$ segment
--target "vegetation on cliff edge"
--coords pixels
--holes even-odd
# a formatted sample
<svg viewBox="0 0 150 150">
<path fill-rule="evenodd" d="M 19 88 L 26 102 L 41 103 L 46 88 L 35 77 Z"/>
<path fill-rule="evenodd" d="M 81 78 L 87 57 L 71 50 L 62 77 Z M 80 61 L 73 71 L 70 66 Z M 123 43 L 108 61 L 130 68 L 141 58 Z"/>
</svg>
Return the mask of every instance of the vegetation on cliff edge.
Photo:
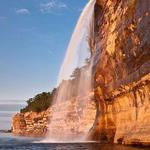
<svg viewBox="0 0 150 150">
<path fill-rule="evenodd" d="M 22 113 L 23 113 L 31 111 L 36 112 L 40 112 L 48 109 L 52 104 L 53 97 L 56 91 L 56 89 L 52 89 L 54 90 L 51 92 L 44 92 L 35 96 L 34 98 L 29 98 L 31 99 L 27 100 L 27 106 L 19 111 Z"/>
<path fill-rule="evenodd" d="M 87 58 L 85 64 L 85 65 L 80 68 L 77 68 L 75 69 L 70 77 L 71 78 L 67 80 L 63 80 L 57 88 L 55 88 L 50 92 L 44 92 L 35 96 L 34 98 L 29 98 L 31 99 L 27 100 L 27 106 L 19 111 L 22 113 L 24 113 L 32 111 L 33 112 L 38 112 L 38 113 L 46 110 L 50 107 L 51 107 L 54 97 L 58 97 L 57 96 L 58 91 L 62 89 L 67 86 L 69 89 L 71 86 L 72 91 L 71 89 L 70 92 L 65 94 L 61 100 L 62 101 L 68 100 L 72 97 L 76 97 L 78 93 L 78 89 L 77 91 L 79 85 L 78 85 L 81 75 L 82 77 L 82 72 L 85 72 L 87 67 L 88 66 L 90 61 Z"/>
</svg>

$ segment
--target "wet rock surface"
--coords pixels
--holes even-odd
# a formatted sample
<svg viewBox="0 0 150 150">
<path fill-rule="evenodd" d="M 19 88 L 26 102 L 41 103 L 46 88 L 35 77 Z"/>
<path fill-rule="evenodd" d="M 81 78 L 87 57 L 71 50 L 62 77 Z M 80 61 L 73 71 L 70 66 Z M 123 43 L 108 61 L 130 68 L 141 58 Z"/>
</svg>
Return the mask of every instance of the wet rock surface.
<svg viewBox="0 0 150 150">
<path fill-rule="evenodd" d="M 97 26 L 96 31 L 96 45 L 97 49 L 95 53 L 95 96 L 98 103 L 98 110 L 97 120 L 95 124 L 94 131 L 92 134 L 93 138 L 106 141 L 125 144 L 139 144 L 150 145 L 150 73 L 150 12 L 150 1 L 134 0 L 125 0 L 127 1 L 119 0 L 108 0 L 104 2 L 104 5 L 101 4 L 102 0 L 98 0 L 99 3 L 96 6 L 96 15 L 96 22 Z"/>
</svg>

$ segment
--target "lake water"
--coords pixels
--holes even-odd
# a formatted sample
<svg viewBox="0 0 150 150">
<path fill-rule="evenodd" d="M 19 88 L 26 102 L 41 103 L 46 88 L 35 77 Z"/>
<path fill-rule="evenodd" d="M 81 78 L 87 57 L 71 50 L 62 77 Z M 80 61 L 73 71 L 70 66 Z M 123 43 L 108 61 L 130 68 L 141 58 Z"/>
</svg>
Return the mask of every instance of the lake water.
<svg viewBox="0 0 150 150">
<path fill-rule="evenodd" d="M 11 129 L 11 124 L 12 116 L 18 112 L 21 111 L 19 110 L 25 106 L 25 103 L 22 103 L 22 102 L 18 100 L 17 102 L 16 100 L 6 101 L 7 100 L 3 101 L 1 99 L 0 104 L 0 130 L 7 130 Z"/>
<path fill-rule="evenodd" d="M 149 148 L 131 147 L 127 146 L 115 145 L 102 144 L 94 143 L 41 143 L 40 141 L 41 139 L 28 138 L 22 137 L 16 137 L 10 134 L 0 134 L 0 150 L 149 150 Z"/>
</svg>

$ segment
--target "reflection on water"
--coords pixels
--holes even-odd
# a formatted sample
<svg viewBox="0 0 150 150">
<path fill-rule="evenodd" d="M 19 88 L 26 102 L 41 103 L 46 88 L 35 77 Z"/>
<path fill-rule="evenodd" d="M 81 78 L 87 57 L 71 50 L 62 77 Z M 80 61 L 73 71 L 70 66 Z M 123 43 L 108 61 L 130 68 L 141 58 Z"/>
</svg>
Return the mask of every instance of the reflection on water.
<svg viewBox="0 0 150 150">
<path fill-rule="evenodd" d="M 0 150 L 149 150 L 148 148 L 144 148 L 132 147 L 116 145 L 112 145 L 104 144 L 106 145 L 95 143 L 60 143 L 40 143 L 40 141 L 41 139 L 30 138 L 20 137 L 15 137 L 10 134 L 0 134 Z M 36 141 L 37 143 L 33 142 Z"/>
</svg>

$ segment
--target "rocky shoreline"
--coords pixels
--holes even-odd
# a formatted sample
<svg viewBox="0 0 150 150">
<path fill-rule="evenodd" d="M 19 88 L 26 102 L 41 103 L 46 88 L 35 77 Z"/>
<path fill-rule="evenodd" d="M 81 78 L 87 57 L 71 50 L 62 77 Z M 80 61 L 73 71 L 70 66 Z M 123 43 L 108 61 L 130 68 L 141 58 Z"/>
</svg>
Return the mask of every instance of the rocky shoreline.
<svg viewBox="0 0 150 150">
<path fill-rule="evenodd" d="M 91 128 L 95 119 L 96 111 L 96 109 L 95 102 L 88 102 L 87 98 L 86 96 L 84 100 L 82 97 L 81 101 L 87 100 L 86 109 L 81 111 L 81 109 L 77 106 L 79 106 L 78 101 L 76 103 L 73 98 L 73 100 L 64 102 L 60 104 L 59 109 L 55 115 L 55 121 L 51 122 L 52 116 L 53 113 L 57 106 L 54 105 L 50 108 L 45 111 L 39 113 L 33 112 L 20 113 L 16 114 L 13 118 L 12 125 L 12 130 L 14 135 L 26 136 L 30 136 L 41 137 L 46 136 L 47 132 L 55 135 L 57 134 L 61 135 L 60 134 L 62 130 L 66 131 L 66 136 L 68 133 L 68 135 L 73 133 L 80 136 L 80 134 L 84 133 L 89 131 L 89 128 Z M 66 117 L 67 121 L 62 118 L 61 119 L 62 114 L 68 114 L 68 117 Z M 71 109 L 66 109 L 67 107 Z M 79 125 L 79 121 L 80 119 L 80 123 Z M 69 123 L 69 128 L 68 126 Z"/>
<path fill-rule="evenodd" d="M 34 137 L 42 137 L 46 135 L 48 126 L 49 111 L 44 111 L 46 112 L 37 113 L 33 112 L 21 113 L 16 114 L 13 118 L 12 129 L 14 135 Z"/>
<path fill-rule="evenodd" d="M 0 130 L 0 133 L 12 133 L 12 132 L 11 128 L 10 130 Z"/>
</svg>

